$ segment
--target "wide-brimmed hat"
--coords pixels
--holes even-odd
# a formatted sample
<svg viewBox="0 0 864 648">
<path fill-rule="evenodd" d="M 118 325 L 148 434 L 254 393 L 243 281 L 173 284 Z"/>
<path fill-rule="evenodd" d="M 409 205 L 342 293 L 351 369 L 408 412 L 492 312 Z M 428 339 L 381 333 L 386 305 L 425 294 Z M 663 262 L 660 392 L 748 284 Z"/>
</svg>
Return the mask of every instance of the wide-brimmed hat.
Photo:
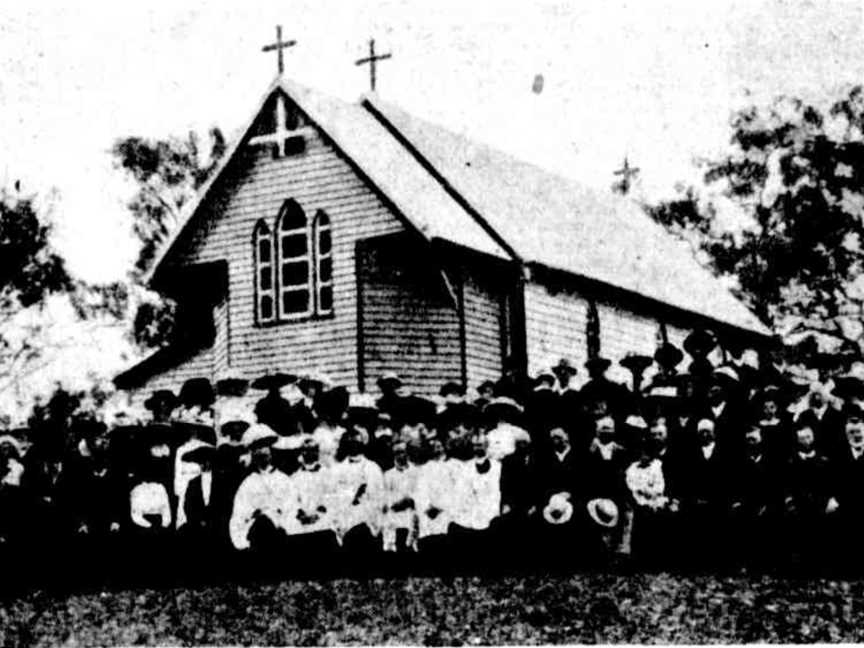
<svg viewBox="0 0 864 648">
<path fill-rule="evenodd" d="M 178 406 L 178 399 L 172 390 L 165 389 L 155 390 L 144 402 L 143 405 L 148 411 L 153 412 L 160 408 L 166 407 L 173 410 Z"/>
<path fill-rule="evenodd" d="M 664 343 L 658 347 L 654 354 L 654 359 L 660 367 L 673 369 L 679 365 L 683 359 L 683 352 L 677 347 L 670 343 Z"/>
<path fill-rule="evenodd" d="M 402 385 L 403 383 L 402 379 L 395 372 L 391 371 L 387 371 L 380 376 L 377 381 L 377 385 L 381 386 L 385 384 L 394 384 L 398 386 Z"/>
<path fill-rule="evenodd" d="M 216 450 L 216 446 L 202 441 L 191 441 L 182 455 L 182 461 L 192 463 L 200 463 L 208 460 L 212 461 L 215 457 Z"/>
<path fill-rule="evenodd" d="M 291 434 L 293 435 L 280 436 L 272 445 L 273 450 L 291 452 L 298 450 L 303 446 L 307 438 L 312 438 L 311 435 L 299 434 Z"/>
<path fill-rule="evenodd" d="M 216 385 L 216 392 L 218 396 L 229 397 L 242 397 L 247 393 L 249 386 L 249 381 L 238 374 L 224 373 L 217 378 Z"/>
<path fill-rule="evenodd" d="M 594 370 L 605 371 L 611 366 L 612 362 L 607 358 L 600 356 L 595 356 L 587 360 L 584 365 L 589 372 Z"/>
<path fill-rule="evenodd" d="M 250 449 L 264 445 L 271 445 L 277 441 L 279 437 L 271 427 L 265 424 L 257 423 L 249 427 L 244 433 L 240 443 Z"/>
<path fill-rule="evenodd" d="M 558 525 L 565 524 L 571 520 L 574 512 L 573 505 L 567 497 L 560 493 L 551 496 L 547 504 L 543 509 L 542 514 L 545 521 L 551 524 Z"/>
<path fill-rule="evenodd" d="M 254 389 L 270 391 L 279 389 L 284 386 L 297 382 L 297 378 L 295 375 L 281 372 L 275 372 L 263 375 L 253 380 L 250 386 Z"/>
<path fill-rule="evenodd" d="M 0 437 L 0 446 L 7 445 L 13 449 L 17 457 L 20 458 L 23 454 L 23 445 L 20 440 L 11 435 L 7 434 L 2 434 Z"/>
<path fill-rule="evenodd" d="M 642 373 L 653 363 L 653 359 L 649 356 L 636 354 L 628 354 L 618 363 L 623 367 L 633 373 Z"/>
<path fill-rule="evenodd" d="M 215 392 L 211 383 L 207 378 L 201 377 L 197 377 L 185 381 L 181 388 L 179 395 L 179 399 L 182 404 L 187 407 L 192 407 L 197 406 L 201 408 L 208 408 L 212 406 L 215 401 Z"/>
<path fill-rule="evenodd" d="M 725 385 L 736 384 L 740 383 L 740 377 L 738 371 L 734 368 L 728 365 L 722 365 L 719 367 L 715 368 L 712 374 L 712 377 L 715 382 Z"/>
<path fill-rule="evenodd" d="M 606 498 L 597 498 L 588 502 L 587 507 L 587 511 L 592 521 L 605 528 L 612 528 L 618 525 L 619 519 L 619 509 L 614 501 Z"/>
<path fill-rule="evenodd" d="M 503 413 L 514 414 L 521 414 L 525 409 L 512 398 L 505 396 L 497 396 L 483 407 L 483 414 L 490 416 L 499 415 Z"/>
<path fill-rule="evenodd" d="M 440 396 L 445 398 L 448 396 L 452 395 L 461 397 L 465 395 L 465 389 L 461 384 L 455 381 L 448 381 L 440 388 L 439 393 Z"/>
<path fill-rule="evenodd" d="M 685 339 L 683 343 L 683 347 L 691 357 L 707 356 L 717 345 L 717 340 L 715 335 L 710 331 L 703 329 L 696 329 L 689 334 Z"/>
<path fill-rule="evenodd" d="M 323 390 L 332 388 L 335 383 L 330 377 L 323 373 L 315 371 L 301 376 L 298 381 L 298 385 L 301 389 L 307 385 L 316 385 Z"/>
</svg>

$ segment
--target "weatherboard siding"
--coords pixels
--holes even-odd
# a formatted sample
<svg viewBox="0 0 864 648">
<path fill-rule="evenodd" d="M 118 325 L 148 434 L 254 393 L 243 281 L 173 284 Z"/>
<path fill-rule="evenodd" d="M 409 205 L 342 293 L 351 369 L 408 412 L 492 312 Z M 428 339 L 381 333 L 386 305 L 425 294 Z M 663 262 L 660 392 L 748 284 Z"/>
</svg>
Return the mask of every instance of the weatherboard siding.
<svg viewBox="0 0 864 648">
<path fill-rule="evenodd" d="M 468 387 L 475 387 L 487 380 L 497 381 L 501 376 L 503 360 L 502 353 L 502 332 L 503 296 L 500 289 L 496 289 L 493 282 L 479 273 L 475 277 L 465 271 L 465 281 L 463 287 L 463 297 L 465 324 L 465 362 Z"/>
<path fill-rule="evenodd" d="M 417 246 L 400 237 L 396 240 L 374 242 L 365 248 L 361 261 L 362 337 L 363 366 L 368 390 L 372 389 L 377 377 L 388 371 L 395 371 L 413 392 L 428 395 L 436 394 L 445 381 L 461 381 L 461 353 L 458 305 L 447 289 L 439 267 Z"/>
<path fill-rule="evenodd" d="M 576 366 L 581 366 L 587 358 L 587 350 L 585 333 L 587 316 L 587 303 L 582 296 L 577 294 L 553 291 L 541 284 L 530 282 L 525 285 L 525 315 L 526 339 L 529 375 L 534 376 L 542 369 L 547 368 L 562 358 L 567 358 Z"/>
<path fill-rule="evenodd" d="M 174 259 L 177 264 L 191 264 L 224 259 L 228 261 L 229 295 L 226 323 L 230 323 L 230 338 L 227 329 L 223 341 L 218 334 L 214 352 L 219 361 L 209 363 L 210 367 L 228 367 L 250 378 L 275 370 L 298 372 L 320 371 L 352 389 L 357 388 L 357 312 L 355 262 L 356 240 L 404 230 L 402 224 L 352 168 L 319 133 L 308 138 L 305 153 L 273 160 L 268 150 L 260 149 L 239 163 L 245 167 L 241 172 L 228 170 L 229 180 L 216 190 L 202 208 L 211 212 L 199 216 L 197 225 L 181 241 Z M 257 220 L 264 218 L 272 230 L 281 205 L 288 198 L 296 199 L 310 219 L 321 208 L 330 216 L 333 247 L 333 314 L 325 317 L 261 326 L 255 323 L 252 232 Z M 169 373 L 185 377 L 192 371 L 184 366 Z M 194 371 L 202 371 L 208 365 L 194 358 Z"/>
</svg>

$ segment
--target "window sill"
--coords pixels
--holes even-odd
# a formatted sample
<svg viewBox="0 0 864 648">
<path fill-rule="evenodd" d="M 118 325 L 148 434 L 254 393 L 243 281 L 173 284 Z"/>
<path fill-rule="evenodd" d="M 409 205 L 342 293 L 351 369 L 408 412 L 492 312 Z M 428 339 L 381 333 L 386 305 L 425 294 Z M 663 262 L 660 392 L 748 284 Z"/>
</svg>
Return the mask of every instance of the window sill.
<svg viewBox="0 0 864 648">
<path fill-rule="evenodd" d="M 334 319 L 335 313 L 331 311 L 331 312 L 324 314 L 312 314 L 266 322 L 256 322 L 254 326 L 257 328 L 268 328 L 302 323 L 306 323 L 312 321 L 324 321 Z"/>
</svg>

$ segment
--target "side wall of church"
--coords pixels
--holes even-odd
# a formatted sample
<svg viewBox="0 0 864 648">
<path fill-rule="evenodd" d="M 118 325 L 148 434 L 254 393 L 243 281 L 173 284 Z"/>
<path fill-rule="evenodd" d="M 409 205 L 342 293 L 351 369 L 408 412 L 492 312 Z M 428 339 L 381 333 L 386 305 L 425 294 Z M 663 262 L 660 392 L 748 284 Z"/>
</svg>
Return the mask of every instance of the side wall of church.
<svg viewBox="0 0 864 648">
<path fill-rule="evenodd" d="M 503 336 L 505 305 L 502 288 L 489 273 L 480 271 L 470 272 L 464 270 L 463 299 L 465 318 L 465 354 L 467 386 L 475 388 L 487 380 L 497 381 L 501 375 L 505 353 Z"/>
<path fill-rule="evenodd" d="M 181 241 L 175 258 L 178 265 L 228 260 L 229 295 L 215 345 L 182 365 L 151 380 L 144 389 L 164 386 L 177 387 L 183 380 L 196 374 L 214 378 L 217 370 L 228 368 L 250 378 L 275 370 L 299 373 L 319 371 L 354 390 L 357 386 L 357 315 L 355 249 L 357 240 L 404 230 L 403 225 L 354 169 L 319 132 L 308 136 L 304 153 L 274 159 L 268 149 L 259 149 L 245 158 L 243 171 L 234 174 L 204 206 L 212 215 L 200 218 L 197 226 Z M 333 315 L 268 325 L 256 325 L 252 229 L 261 218 L 273 229 L 281 206 L 289 197 L 297 201 L 311 219 L 319 208 L 327 213 L 332 225 Z"/>
<path fill-rule="evenodd" d="M 529 281 L 525 288 L 525 311 L 529 374 L 534 375 L 563 357 L 568 359 L 581 371 L 575 383 L 585 382 L 586 376 L 583 365 L 587 358 L 587 345 L 586 330 L 588 307 L 588 299 L 578 291 L 557 286 L 553 289 L 538 281 Z M 601 354 L 614 362 L 609 374 L 612 379 L 630 383 L 631 374 L 616 364 L 630 353 L 652 356 L 657 347 L 661 320 L 648 311 L 610 300 L 606 301 L 596 298 L 597 310 L 600 322 Z M 665 320 L 669 341 L 681 348 L 685 337 L 692 330 L 691 324 L 682 318 Z M 690 361 L 686 355 L 680 368 L 685 369 Z M 653 372 L 649 369 L 646 378 Z"/>
</svg>

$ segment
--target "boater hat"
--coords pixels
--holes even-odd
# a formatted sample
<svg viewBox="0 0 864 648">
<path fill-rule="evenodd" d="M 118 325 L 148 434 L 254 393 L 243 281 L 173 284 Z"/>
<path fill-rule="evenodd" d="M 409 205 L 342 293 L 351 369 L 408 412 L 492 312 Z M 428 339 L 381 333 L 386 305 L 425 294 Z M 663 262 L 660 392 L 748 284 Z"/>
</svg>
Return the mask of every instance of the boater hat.
<svg viewBox="0 0 864 648">
<path fill-rule="evenodd" d="M 587 509 L 590 518 L 598 525 L 607 528 L 612 528 L 618 525 L 619 519 L 619 511 L 617 506 L 614 501 L 604 498 L 597 498 L 588 502 Z"/>
<path fill-rule="evenodd" d="M 268 425 L 259 423 L 249 427 L 244 433 L 240 443 L 250 449 L 263 445 L 271 445 L 278 440 L 278 436 Z"/>
<path fill-rule="evenodd" d="M 634 373 L 640 373 L 645 371 L 653 362 L 652 358 L 645 355 L 629 354 L 618 363 L 626 369 Z"/>
<path fill-rule="evenodd" d="M 215 393 L 211 383 L 207 378 L 201 377 L 186 380 L 180 389 L 179 399 L 185 407 L 189 407 L 198 406 L 205 409 L 211 407 L 215 401 Z"/>
<path fill-rule="evenodd" d="M 551 524 L 558 525 L 565 524 L 571 520 L 573 513 L 573 506 L 567 497 L 561 493 L 551 495 L 547 504 L 542 513 L 544 520 Z"/>
<path fill-rule="evenodd" d="M 598 357 L 589 358 L 585 363 L 586 369 L 590 371 L 596 368 L 597 369 L 603 371 L 607 370 L 611 365 L 611 360 L 605 357 L 597 356 Z"/>
</svg>

